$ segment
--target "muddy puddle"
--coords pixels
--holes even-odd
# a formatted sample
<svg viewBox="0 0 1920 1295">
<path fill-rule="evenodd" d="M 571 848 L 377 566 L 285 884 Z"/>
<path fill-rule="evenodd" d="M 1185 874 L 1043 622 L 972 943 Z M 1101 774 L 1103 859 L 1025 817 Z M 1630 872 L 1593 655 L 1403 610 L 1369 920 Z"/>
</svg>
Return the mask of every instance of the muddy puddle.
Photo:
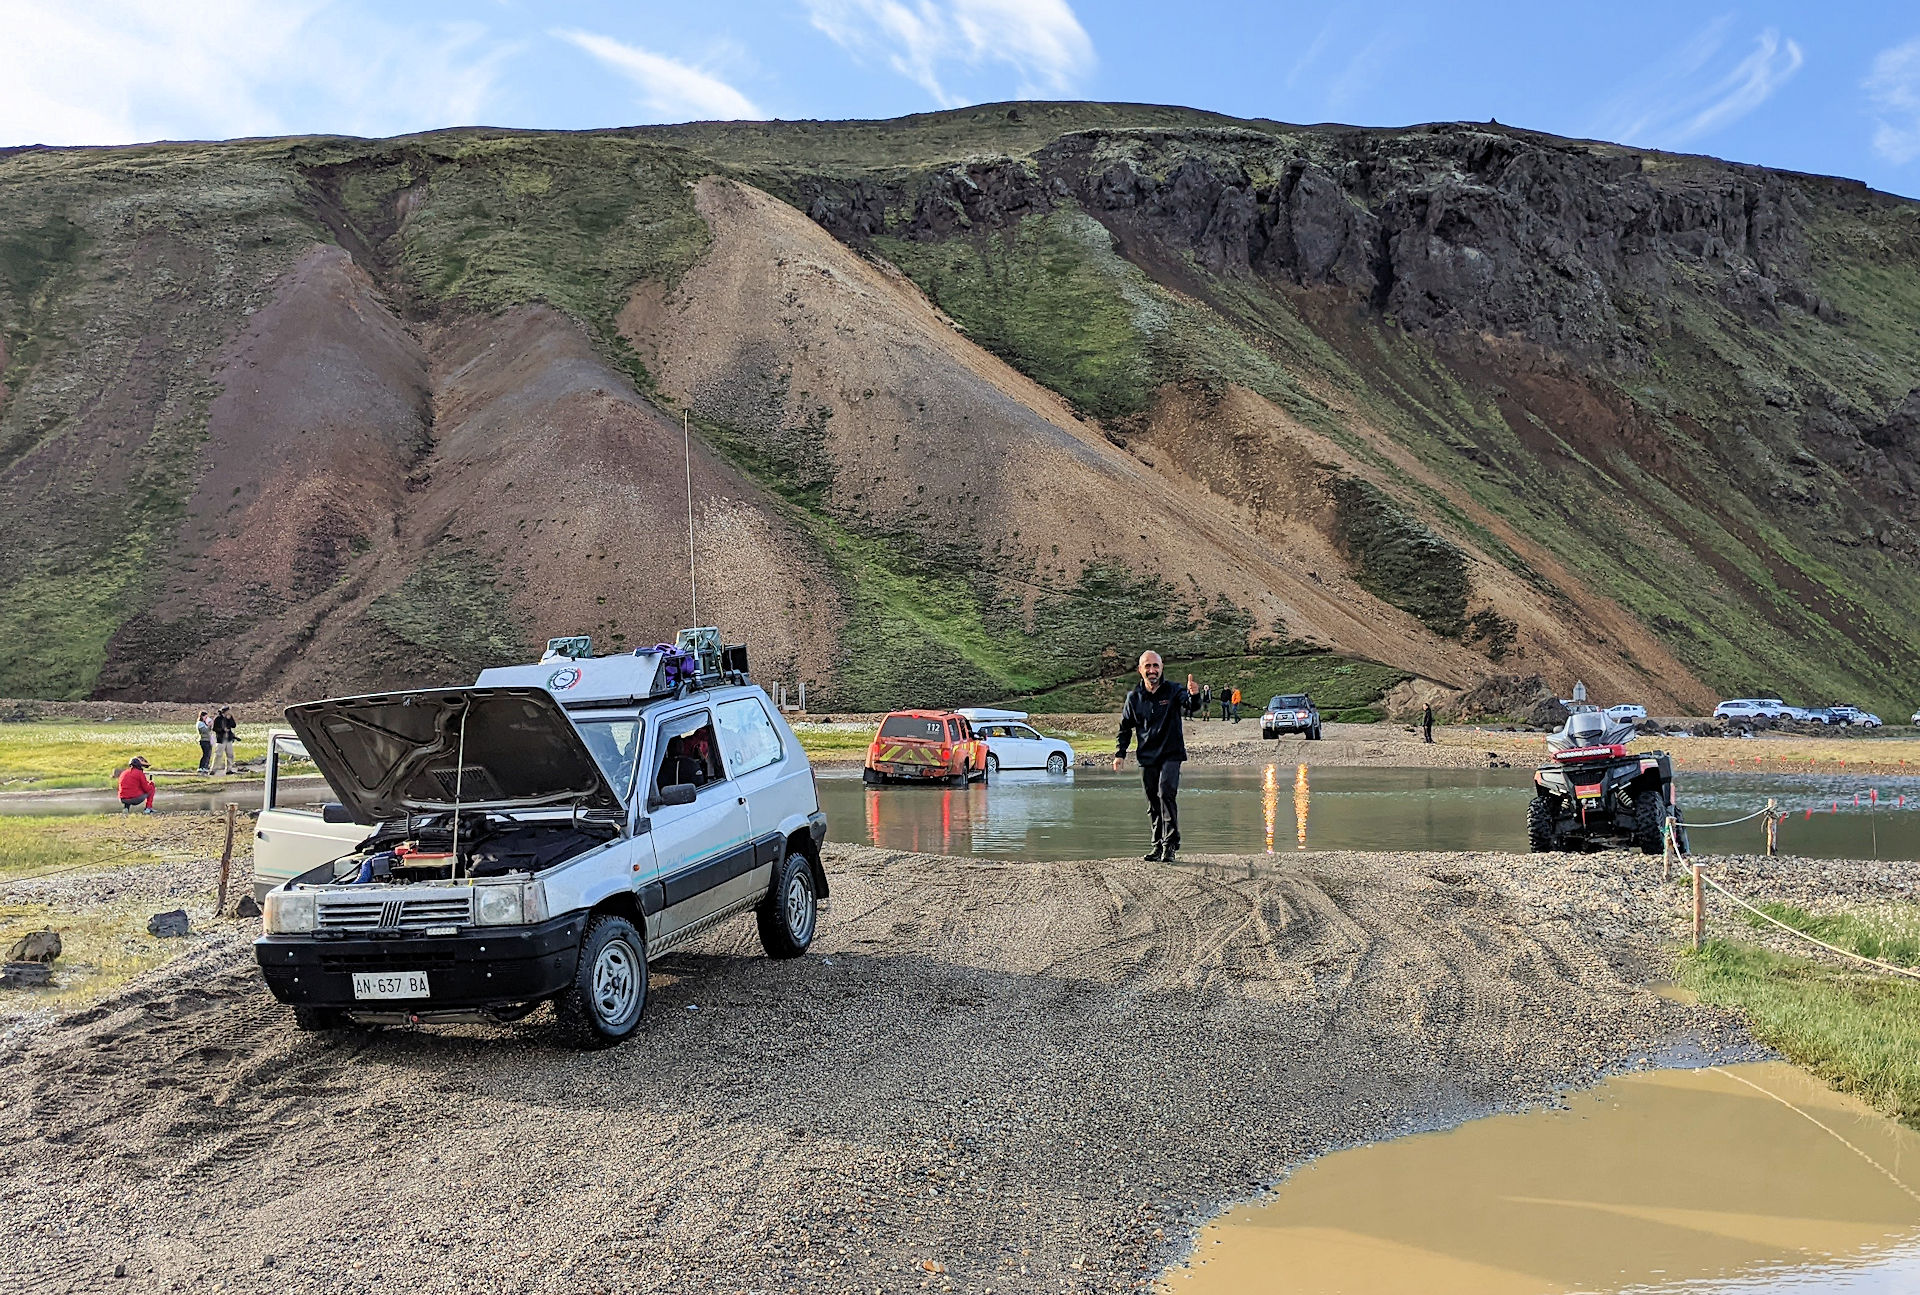
<svg viewBox="0 0 1920 1295">
<path fill-rule="evenodd" d="M 1169 1295 L 1397 1295 L 1535 1295 L 1546 1292 L 1725 1292 L 1920 1292 L 1920 1136 L 1781 1062 L 1625 1075 L 1567 1100 L 1566 1108 L 1484 1118 L 1446 1132 L 1420 1134 L 1324 1156 L 1295 1173 L 1264 1201 L 1235 1206 L 1201 1231 L 1189 1264 L 1175 1267 L 1159 1285 Z"/>
</svg>

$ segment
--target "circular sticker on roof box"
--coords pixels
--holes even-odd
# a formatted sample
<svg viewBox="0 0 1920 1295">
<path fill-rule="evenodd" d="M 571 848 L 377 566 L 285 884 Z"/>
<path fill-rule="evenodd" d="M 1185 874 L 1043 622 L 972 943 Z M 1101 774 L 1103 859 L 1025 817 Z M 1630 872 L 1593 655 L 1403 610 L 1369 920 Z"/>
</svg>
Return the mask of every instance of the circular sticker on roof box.
<svg viewBox="0 0 1920 1295">
<path fill-rule="evenodd" d="M 579 683 L 582 677 L 582 673 L 578 668 L 569 666 L 555 671 L 548 679 L 547 685 L 550 690 L 558 691 L 570 689 Z"/>
</svg>

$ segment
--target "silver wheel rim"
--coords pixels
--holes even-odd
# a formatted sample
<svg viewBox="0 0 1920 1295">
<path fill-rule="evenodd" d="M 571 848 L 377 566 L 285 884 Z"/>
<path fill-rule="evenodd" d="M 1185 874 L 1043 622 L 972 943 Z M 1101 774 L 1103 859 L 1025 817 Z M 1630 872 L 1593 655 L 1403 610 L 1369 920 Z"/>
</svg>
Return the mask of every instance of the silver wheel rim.
<svg viewBox="0 0 1920 1295">
<path fill-rule="evenodd" d="M 614 939 L 602 947 L 594 962 L 592 982 L 592 996 L 596 1014 L 602 1023 L 609 1026 L 617 1026 L 626 1022 L 635 1010 L 639 995 L 640 963 L 632 946 L 625 939 Z"/>
<path fill-rule="evenodd" d="M 786 902 L 789 933 L 795 942 L 804 944 L 809 941 L 814 918 L 814 910 L 811 879 L 804 868 L 794 870 L 786 889 Z"/>
<path fill-rule="evenodd" d="M 1057 754 L 1050 757 L 1048 764 L 1049 770 L 1055 773 L 1064 773 L 1066 766 L 1065 757 Z"/>
<path fill-rule="evenodd" d="M 986 768 L 989 774 L 997 773 L 999 769 L 999 763 L 997 757 L 989 755 L 986 764 Z"/>
</svg>

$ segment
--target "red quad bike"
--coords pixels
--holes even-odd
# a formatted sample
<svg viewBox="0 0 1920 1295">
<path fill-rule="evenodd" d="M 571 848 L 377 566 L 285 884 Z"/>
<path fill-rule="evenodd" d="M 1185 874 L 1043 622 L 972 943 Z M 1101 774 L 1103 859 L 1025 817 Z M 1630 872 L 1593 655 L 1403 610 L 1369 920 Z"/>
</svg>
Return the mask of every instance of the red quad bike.
<svg viewBox="0 0 1920 1295">
<path fill-rule="evenodd" d="M 1638 846 L 1648 855 L 1663 852 L 1663 822 L 1670 810 L 1676 820 L 1677 844 L 1683 854 L 1688 849 L 1684 830 L 1679 828 L 1680 808 L 1672 803 L 1672 763 L 1666 752 L 1629 754 L 1625 745 L 1635 735 L 1632 725 L 1614 725 L 1604 713 L 1595 711 L 1572 714 L 1563 729 L 1548 736 L 1548 747 L 1553 762 L 1535 770 L 1535 795 L 1528 808 L 1528 837 L 1532 852 Z"/>
</svg>

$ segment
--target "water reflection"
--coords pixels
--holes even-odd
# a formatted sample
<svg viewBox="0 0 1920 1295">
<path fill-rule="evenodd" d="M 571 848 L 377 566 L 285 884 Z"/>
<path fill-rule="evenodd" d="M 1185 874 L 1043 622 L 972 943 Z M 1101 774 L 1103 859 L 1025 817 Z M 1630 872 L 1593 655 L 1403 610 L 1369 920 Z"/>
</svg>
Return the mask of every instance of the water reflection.
<svg viewBox="0 0 1920 1295">
<path fill-rule="evenodd" d="M 1265 831 L 1265 852 L 1270 855 L 1275 853 L 1274 840 L 1278 798 L 1275 766 L 1269 764 L 1264 771 L 1262 791 L 1262 802 Z"/>
<path fill-rule="evenodd" d="M 1305 850 L 1307 842 L 1307 827 L 1309 800 L 1309 786 L 1308 767 L 1304 762 L 1297 766 L 1294 784 L 1294 804 L 1296 824 L 1297 849 Z"/>
</svg>

